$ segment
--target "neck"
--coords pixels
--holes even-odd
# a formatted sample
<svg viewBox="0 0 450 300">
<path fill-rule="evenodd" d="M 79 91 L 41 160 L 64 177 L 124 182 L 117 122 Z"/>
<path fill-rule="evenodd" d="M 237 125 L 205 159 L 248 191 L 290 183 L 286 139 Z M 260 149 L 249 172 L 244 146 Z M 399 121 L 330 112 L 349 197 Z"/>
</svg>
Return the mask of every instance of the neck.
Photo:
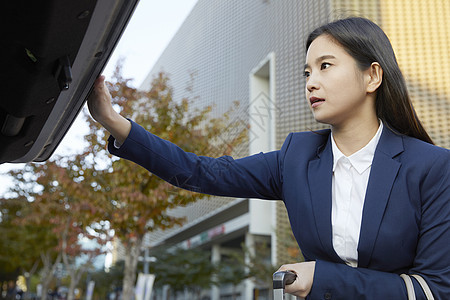
<svg viewBox="0 0 450 300">
<path fill-rule="evenodd" d="M 373 138 L 377 131 L 379 127 L 379 120 L 375 116 L 370 120 L 364 120 L 360 122 L 338 126 L 332 126 L 333 137 L 335 142 L 337 146 L 344 155 L 349 156 L 354 153 L 363 148 Z"/>
</svg>

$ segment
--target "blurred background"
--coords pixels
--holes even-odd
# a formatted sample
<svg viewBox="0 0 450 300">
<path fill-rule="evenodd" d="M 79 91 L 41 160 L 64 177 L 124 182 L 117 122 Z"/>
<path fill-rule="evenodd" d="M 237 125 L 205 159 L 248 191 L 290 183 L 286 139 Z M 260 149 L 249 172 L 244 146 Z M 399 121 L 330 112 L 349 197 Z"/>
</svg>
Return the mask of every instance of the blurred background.
<svg viewBox="0 0 450 300">
<path fill-rule="evenodd" d="M 281 202 L 213 197 L 204 198 L 174 190 L 147 179 L 145 170 L 121 164 L 98 149 L 104 149 L 104 143 L 91 137 L 105 138 L 81 115 L 51 160 L 45 164 L 23 165 L 3 164 L 1 225 L 2 241 L 0 276 L 3 298 L 16 297 L 59 299 L 158 299 L 271 299 L 271 275 L 281 264 L 302 261 L 302 255 L 292 235 L 284 206 Z M 418 116 L 437 145 L 450 149 L 450 2 L 446 0 L 288 0 L 284 1 L 268 0 L 187 0 L 161 2 L 142 0 L 104 72 L 111 84 L 115 99 L 136 98 L 135 104 L 124 104 L 117 100 L 116 107 L 130 118 L 144 121 L 153 108 L 139 103 L 138 99 L 148 97 L 148 103 L 157 103 L 169 95 L 174 104 L 189 98 L 189 112 L 211 107 L 204 120 L 222 118 L 221 134 L 211 141 L 199 140 L 198 145 L 189 145 L 189 141 L 175 135 L 176 130 L 161 131 L 161 135 L 180 140 L 187 148 L 210 155 L 229 154 L 239 158 L 257 152 L 279 149 L 286 136 L 293 131 L 317 130 L 325 127 L 314 121 L 304 96 L 303 66 L 305 59 L 304 39 L 312 29 L 334 19 L 351 16 L 367 17 L 381 26 L 391 40 Z M 156 97 L 145 93 L 156 85 L 163 86 Z M 113 177 L 112 172 L 128 178 Z M 97 151 L 99 155 L 90 155 L 88 151 Z M 144 216 L 144 211 L 156 212 Z M 128 288 L 133 286 L 132 297 Z M 143 92 L 136 97 L 134 91 Z"/>
</svg>

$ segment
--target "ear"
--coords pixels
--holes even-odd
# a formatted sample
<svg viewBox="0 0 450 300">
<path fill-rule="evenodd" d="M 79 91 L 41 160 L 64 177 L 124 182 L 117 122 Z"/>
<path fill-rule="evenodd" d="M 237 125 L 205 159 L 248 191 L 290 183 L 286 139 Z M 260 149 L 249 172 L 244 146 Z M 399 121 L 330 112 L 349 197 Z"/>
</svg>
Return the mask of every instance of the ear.
<svg viewBox="0 0 450 300">
<path fill-rule="evenodd" d="M 372 93 L 376 91 L 381 84 L 382 83 L 383 71 L 379 63 L 377 62 L 373 62 L 366 72 L 367 76 L 367 83 L 366 92 L 368 93 Z"/>
</svg>

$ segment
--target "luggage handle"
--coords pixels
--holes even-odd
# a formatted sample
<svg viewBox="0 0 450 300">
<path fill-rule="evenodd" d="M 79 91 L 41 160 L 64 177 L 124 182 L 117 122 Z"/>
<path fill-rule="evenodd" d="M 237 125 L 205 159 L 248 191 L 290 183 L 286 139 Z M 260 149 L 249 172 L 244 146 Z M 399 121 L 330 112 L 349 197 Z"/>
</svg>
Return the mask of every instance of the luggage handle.
<svg viewBox="0 0 450 300">
<path fill-rule="evenodd" d="M 296 280 L 297 276 L 294 272 L 290 271 L 278 271 L 280 272 L 275 272 L 273 275 L 273 290 L 274 300 L 283 300 L 285 299 L 284 290 L 285 286 L 291 284 Z"/>
</svg>

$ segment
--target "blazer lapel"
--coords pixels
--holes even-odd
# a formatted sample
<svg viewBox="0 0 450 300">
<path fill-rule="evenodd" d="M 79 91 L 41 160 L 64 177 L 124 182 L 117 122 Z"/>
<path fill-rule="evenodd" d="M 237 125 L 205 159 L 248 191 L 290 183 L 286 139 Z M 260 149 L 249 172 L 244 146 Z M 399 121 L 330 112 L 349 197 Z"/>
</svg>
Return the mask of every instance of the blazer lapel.
<svg viewBox="0 0 450 300">
<path fill-rule="evenodd" d="M 403 145 L 402 138 L 391 131 L 385 123 L 382 135 L 378 144 L 372 163 L 369 180 L 366 192 L 358 248 L 358 267 L 368 267 L 372 254 L 373 249 L 386 207 L 388 203 L 390 193 L 395 179 L 401 164 L 392 158 L 403 151 Z"/>
<path fill-rule="evenodd" d="M 311 196 L 312 206 L 316 227 L 320 241 L 325 252 L 331 257 L 333 261 L 342 261 L 334 250 L 332 243 L 332 229 L 331 220 L 332 198 L 332 176 L 333 158 L 331 146 L 330 136 L 329 136 L 323 150 L 318 149 L 318 157 L 315 159 L 310 161 L 308 167 L 308 180 Z"/>
</svg>

